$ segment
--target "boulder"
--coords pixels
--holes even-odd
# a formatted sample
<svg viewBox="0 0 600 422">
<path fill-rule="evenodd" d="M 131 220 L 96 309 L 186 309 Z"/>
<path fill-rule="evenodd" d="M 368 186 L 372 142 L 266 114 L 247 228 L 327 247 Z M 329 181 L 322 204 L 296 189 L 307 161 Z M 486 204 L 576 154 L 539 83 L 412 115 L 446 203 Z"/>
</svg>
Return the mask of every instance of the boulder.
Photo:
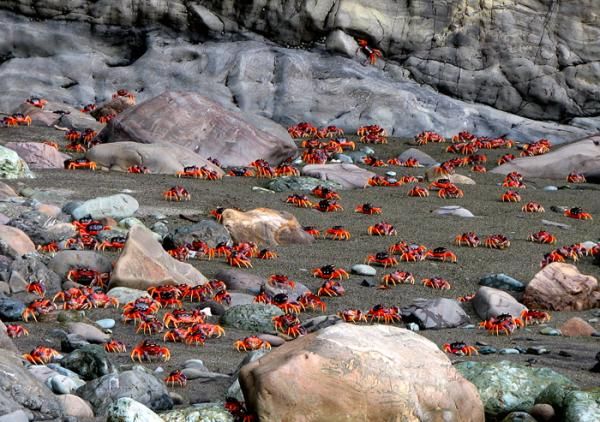
<svg viewBox="0 0 600 422">
<path fill-rule="evenodd" d="M 133 289 L 125 287 L 114 287 L 107 292 L 107 295 L 117 299 L 121 305 L 134 301 L 141 297 L 151 297 L 147 292 L 143 290 Z"/>
<path fill-rule="evenodd" d="M 220 224 L 214 220 L 203 220 L 195 224 L 178 227 L 172 234 L 168 236 L 166 241 L 171 241 L 174 246 L 181 246 L 186 244 L 190 244 L 195 241 L 205 241 L 210 247 L 214 247 L 220 243 L 231 243 L 231 238 L 229 233 L 222 224 Z"/>
<path fill-rule="evenodd" d="M 502 273 L 498 274 L 490 274 L 483 277 L 479 280 L 479 285 L 493 288 L 503 290 L 510 291 L 521 292 L 525 289 L 525 285 L 522 282 Z"/>
<path fill-rule="evenodd" d="M 38 142 L 12 142 L 5 144 L 6 147 L 15 151 L 27 163 L 30 168 L 35 169 L 64 169 L 64 161 L 72 157 L 59 151 L 54 147 Z"/>
<path fill-rule="evenodd" d="M 63 415 L 63 410 L 56 396 L 43 384 L 39 381 L 23 367 L 21 357 L 11 352 L 4 350 L 0 355 L 0 415 L 6 415 L 14 412 L 21 411 L 25 412 L 30 420 L 52 420 L 60 419 Z M 18 419 L 9 419 L 12 421 Z"/>
<path fill-rule="evenodd" d="M 57 221 L 55 217 L 52 217 L 43 212 L 36 210 L 32 210 L 21 213 L 19 216 L 11 219 L 8 225 L 19 229 L 26 233 L 35 244 L 45 244 L 54 241 L 61 241 L 71 237 L 75 237 L 76 233 L 75 227 L 71 224 Z"/>
<path fill-rule="evenodd" d="M 338 29 L 329 33 L 326 39 L 326 46 L 327 50 L 337 53 L 343 54 L 348 57 L 354 57 L 359 51 L 359 46 L 356 40 L 351 36 L 345 33 L 344 31 Z"/>
<path fill-rule="evenodd" d="M 137 200 L 131 196 L 126 194 L 118 194 L 110 196 L 104 197 L 99 197 L 86 201 L 71 212 L 72 217 L 77 220 L 88 215 L 95 219 L 98 219 L 106 217 L 111 217 L 116 219 L 120 219 L 132 216 L 136 212 L 139 207 Z"/>
<path fill-rule="evenodd" d="M 6 255 L 15 258 L 30 253 L 36 253 L 36 247 L 29 237 L 22 231 L 17 228 L 5 225 L 0 225 L 0 254 Z"/>
<path fill-rule="evenodd" d="M 326 181 L 330 181 L 338 183 L 345 189 L 361 189 L 367 187 L 369 179 L 377 174 L 352 164 L 342 163 L 340 164 L 315 164 L 307 165 L 302 168 L 302 174 L 308 176 L 314 177 Z"/>
<path fill-rule="evenodd" d="M 146 144 L 134 142 L 118 142 L 109 144 L 99 144 L 87 151 L 86 158 L 96 162 L 99 166 L 118 171 L 126 171 L 131 165 L 146 166 L 153 174 L 169 174 L 173 175 L 185 167 L 190 166 L 206 167 L 224 176 L 223 170 L 201 156 L 182 146 L 173 143 L 169 145 L 157 144 Z"/>
<path fill-rule="evenodd" d="M 572 386 L 566 386 L 563 384 L 556 384 L 547 388 L 538 398 L 537 402 L 550 404 L 555 408 L 561 410 L 560 422 L 595 422 L 600 420 L 600 388 L 596 387 L 585 390 L 580 390 L 576 387 Z"/>
<path fill-rule="evenodd" d="M 191 422 L 195 421 L 226 422 L 234 422 L 235 420 L 233 416 L 223 407 L 222 403 L 195 403 L 194 406 L 163 413 L 160 416 L 164 422 Z"/>
<path fill-rule="evenodd" d="M 2 295 L 0 298 L 0 319 L 3 321 L 18 321 L 22 320 L 22 314 L 26 307 L 23 301 L 11 297 L 7 297 Z"/>
<path fill-rule="evenodd" d="M 244 291 L 255 295 L 259 293 L 262 285 L 266 282 L 265 278 L 261 277 L 250 272 L 238 269 L 226 269 L 224 270 L 220 270 L 215 276 L 216 279 L 223 281 L 226 285 L 228 290 L 233 290 Z"/>
<path fill-rule="evenodd" d="M 13 112 L 28 115 L 32 120 L 32 125 L 36 126 L 49 127 L 55 126 L 80 129 L 90 128 L 97 130 L 103 126 L 88 114 L 82 112 L 78 109 L 67 104 L 59 102 L 48 101 L 43 110 L 26 102 L 21 103 Z"/>
<path fill-rule="evenodd" d="M 341 415 L 348 420 L 437 420 L 443 414 L 445 419 L 460 421 L 484 421 L 483 407 L 476 389 L 455 370 L 447 357 L 434 343 L 408 330 L 385 325 L 361 326 L 350 324 L 338 324 L 282 345 L 257 361 L 251 362 L 240 370 L 240 383 L 248 406 L 257 413 L 260 420 L 314 421 L 339 420 Z M 283 374 L 295 374 L 292 378 Z"/>
<path fill-rule="evenodd" d="M 109 374 L 89 382 L 77 390 L 77 395 L 90 403 L 94 409 L 97 416 L 105 416 L 112 404 L 121 398 L 129 398 L 134 400 L 155 411 L 170 410 L 173 406 L 173 402 L 164 383 L 142 366 L 136 365 L 133 369 L 117 373 Z"/>
<path fill-rule="evenodd" d="M 405 161 L 411 158 L 416 159 L 422 165 L 428 167 L 435 165 L 438 161 L 433 158 L 428 154 L 419 149 L 413 148 L 409 148 L 401 153 L 397 158 L 402 161 Z"/>
<path fill-rule="evenodd" d="M 40 257 L 36 255 L 30 255 L 17 258 L 11 263 L 10 271 L 11 271 L 8 282 L 13 293 L 25 291 L 28 284 L 35 281 L 42 281 L 46 288 L 46 294 L 50 295 L 55 293 L 61 289 L 61 277 L 57 274 L 49 269 L 42 261 Z"/>
<path fill-rule="evenodd" d="M 68 333 L 77 335 L 87 341 L 91 343 L 105 343 L 110 340 L 110 336 L 95 326 L 93 325 L 82 322 L 71 322 L 66 324 L 66 326 Z"/>
<path fill-rule="evenodd" d="M 239 211 L 233 209 L 227 209 L 222 212 L 222 224 L 228 231 L 235 242 L 252 242 L 264 246 L 273 246 L 291 244 L 302 244 L 307 245 L 314 242 L 314 238 L 304 231 L 302 227 L 294 216 L 288 212 L 275 210 L 266 208 L 259 208 L 245 212 Z"/>
<path fill-rule="evenodd" d="M 485 320 L 503 314 L 509 314 L 519 318 L 522 311 L 527 309 L 527 307 L 517 301 L 513 296 L 502 290 L 484 286 L 479 288 L 475 296 L 471 302 L 475 311 L 479 317 Z"/>
<path fill-rule="evenodd" d="M 0 145 L 0 178 L 8 179 L 27 178 L 34 177 L 30 171 L 26 162 L 18 156 L 19 155 L 13 150 Z"/>
<path fill-rule="evenodd" d="M 255 123 L 262 118 L 253 115 L 227 109 L 195 92 L 166 92 L 136 106 L 112 120 L 100 134 L 100 138 L 115 142 L 130 141 L 142 143 L 155 143 L 159 141 L 168 144 L 174 143 L 185 147 L 206 158 L 216 158 L 225 166 L 245 166 L 258 159 L 264 159 L 275 165 L 295 154 L 296 146 L 288 135 L 279 136 L 281 132 L 275 135 L 258 128 Z"/>
<path fill-rule="evenodd" d="M 149 422 L 163 422 L 163 419 L 147 407 L 140 403 L 128 397 L 122 397 L 115 401 L 109 408 L 107 412 L 107 422 L 136 422 L 140 421 Z"/>
<path fill-rule="evenodd" d="M 59 402 L 63 409 L 65 416 L 71 416 L 69 417 L 80 418 L 76 420 L 82 420 L 85 418 L 94 418 L 94 413 L 90 405 L 86 401 L 75 395 L 71 394 L 64 394 L 57 396 L 58 403 Z"/>
<path fill-rule="evenodd" d="M 191 265 L 176 260 L 167 253 L 154 237 L 151 231 L 142 226 L 133 226 L 129 232 L 126 244 L 114 266 L 110 282 L 109 288 L 122 287 L 144 290 L 150 287 L 168 284 L 179 284 L 186 283 L 190 285 L 202 284 L 208 281 L 202 274 Z"/>
<path fill-rule="evenodd" d="M 460 303 L 452 299 L 440 298 L 434 299 L 415 299 L 411 305 L 401 308 L 402 319 L 406 322 L 414 322 L 418 324 L 420 329 L 438 329 L 459 327 L 470 322 L 470 318 L 462 308 Z"/>
<path fill-rule="evenodd" d="M 583 310 L 600 307 L 600 287 L 596 278 L 592 276 L 581 274 L 575 265 L 563 263 L 551 263 L 538 272 L 526 287 L 523 298 L 523 303 L 533 309 L 564 311 Z"/>
<path fill-rule="evenodd" d="M 48 268 L 63 278 L 65 278 L 68 272 L 74 268 L 86 268 L 103 273 L 112 271 L 112 265 L 111 260 L 97 252 L 91 251 L 64 250 L 57 252 L 48 264 Z"/>
<path fill-rule="evenodd" d="M 581 318 L 577 317 L 572 317 L 563 323 L 559 328 L 559 329 L 563 336 L 573 337 L 578 336 L 590 336 L 596 332 L 593 326 Z"/>
<path fill-rule="evenodd" d="M 64 356 L 61 362 L 62 366 L 75 372 L 80 375 L 82 379 L 89 381 L 116 372 L 116 370 L 111 362 L 108 358 L 108 354 L 103 347 L 95 345 L 89 345 L 78 349 Z"/>
<path fill-rule="evenodd" d="M 491 170 L 491 172 L 505 175 L 511 172 L 516 171 L 528 178 L 565 179 L 569 173 L 573 172 L 584 173 L 597 173 L 600 166 L 600 136 L 593 136 L 577 142 L 574 142 L 542 155 L 531 157 L 518 158 Z"/>
<path fill-rule="evenodd" d="M 491 362 L 478 362 L 470 361 L 458 363 L 455 367 L 463 376 L 477 387 L 485 408 L 486 413 L 495 416 L 518 410 L 529 411 L 534 405 L 538 397 L 546 388 L 552 384 L 563 386 L 569 386 L 573 385 L 569 379 L 558 373 L 548 368 L 540 368 L 507 361 Z"/>
<path fill-rule="evenodd" d="M 269 332 L 274 331 L 274 327 L 272 318 L 278 316 L 283 315 L 283 312 L 276 306 L 268 304 L 253 303 L 251 304 L 240 305 L 229 308 L 221 318 L 221 321 L 223 325 L 249 331 L 260 332 Z"/>
</svg>

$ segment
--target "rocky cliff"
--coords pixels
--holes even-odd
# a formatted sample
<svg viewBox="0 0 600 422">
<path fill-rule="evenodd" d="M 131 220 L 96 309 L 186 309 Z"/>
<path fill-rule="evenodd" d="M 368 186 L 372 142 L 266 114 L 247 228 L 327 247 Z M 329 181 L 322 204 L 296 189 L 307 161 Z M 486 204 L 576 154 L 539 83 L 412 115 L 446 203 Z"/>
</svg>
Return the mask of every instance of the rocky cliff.
<svg viewBox="0 0 600 422">
<path fill-rule="evenodd" d="M 116 86 L 137 90 L 142 99 L 168 88 L 200 90 L 221 97 L 221 101 L 286 123 L 301 119 L 340 124 L 375 119 L 392 127 L 399 136 L 415 130 L 434 129 L 447 133 L 459 129 L 473 129 L 485 133 L 536 136 L 548 133 L 558 138 L 574 138 L 597 129 L 600 83 L 600 7 L 591 0 L 451 0 L 260 0 L 250 1 L 204 0 L 199 1 L 133 0 L 128 2 L 71 0 L 38 2 L 34 0 L 0 0 L 2 36 L 0 40 L 0 87 L 8 96 L 0 100 L 0 107 L 35 92 L 71 103 L 83 103 L 106 97 Z M 361 37 L 383 51 L 385 60 L 375 67 L 368 66 L 352 39 Z M 527 119 L 548 120 L 569 124 L 542 123 Z"/>
</svg>

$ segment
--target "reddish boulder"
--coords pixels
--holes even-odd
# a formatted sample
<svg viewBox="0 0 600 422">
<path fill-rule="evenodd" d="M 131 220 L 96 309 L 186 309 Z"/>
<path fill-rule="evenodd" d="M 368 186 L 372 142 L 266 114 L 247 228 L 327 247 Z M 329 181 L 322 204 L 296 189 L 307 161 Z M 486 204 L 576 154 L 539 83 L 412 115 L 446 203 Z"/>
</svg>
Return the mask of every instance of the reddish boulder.
<svg viewBox="0 0 600 422">
<path fill-rule="evenodd" d="M 64 168 L 64 161 L 72 157 L 59 151 L 55 148 L 45 144 L 37 142 L 10 142 L 5 145 L 6 147 L 16 151 L 23 160 L 28 164 L 30 168 L 37 169 L 51 169 Z"/>
<path fill-rule="evenodd" d="M 570 337 L 581 336 L 590 336 L 597 331 L 587 322 L 581 318 L 577 317 L 574 317 L 569 319 L 559 327 L 562 335 Z"/>
<path fill-rule="evenodd" d="M 34 253 L 36 250 L 35 244 L 31 240 L 24 232 L 17 228 L 5 225 L 0 225 L 0 253 L 6 255 L 16 258 L 28 253 Z"/>
</svg>

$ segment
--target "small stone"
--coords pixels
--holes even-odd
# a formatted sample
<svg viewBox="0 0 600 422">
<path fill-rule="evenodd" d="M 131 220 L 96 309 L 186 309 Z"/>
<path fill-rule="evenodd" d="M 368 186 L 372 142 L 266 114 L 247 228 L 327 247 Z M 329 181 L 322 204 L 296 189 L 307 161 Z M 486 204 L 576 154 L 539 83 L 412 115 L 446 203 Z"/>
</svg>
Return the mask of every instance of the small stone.
<svg viewBox="0 0 600 422">
<path fill-rule="evenodd" d="M 259 334 L 258 336 L 261 340 L 269 342 L 270 345 L 274 347 L 278 347 L 284 344 L 285 340 L 281 337 L 269 334 Z"/>
<path fill-rule="evenodd" d="M 389 171 L 385 173 L 386 175 L 386 176 L 390 177 L 394 177 L 398 174 L 397 173 L 393 171 Z"/>
<path fill-rule="evenodd" d="M 373 287 L 377 286 L 377 282 L 372 278 L 368 279 L 363 279 L 360 284 L 361 286 L 366 287 Z"/>
<path fill-rule="evenodd" d="M 548 220 L 541 220 L 542 224 L 549 226 L 558 227 L 562 229 L 570 229 L 571 227 L 570 225 L 562 223 L 552 221 Z"/>
<path fill-rule="evenodd" d="M 150 295 L 146 291 L 125 287 L 116 287 L 109 290 L 107 294 L 109 296 L 117 299 L 121 305 L 134 301 L 141 297 L 150 298 Z"/>
<path fill-rule="evenodd" d="M 60 311 L 57 315 L 57 321 L 62 323 L 71 322 L 80 322 L 86 319 L 85 311 L 81 310 L 77 311 L 78 310 L 66 310 Z"/>
<path fill-rule="evenodd" d="M 411 323 L 406 324 L 406 328 L 410 330 L 415 332 L 419 331 L 419 325 L 413 322 L 409 322 Z"/>
<path fill-rule="evenodd" d="M 475 217 L 472 212 L 462 207 L 458 206 L 445 206 L 437 209 L 432 212 L 436 215 L 445 216 L 453 216 L 465 218 L 470 218 Z"/>
<path fill-rule="evenodd" d="M 479 280 L 479 285 L 484 286 L 500 289 L 502 290 L 517 291 L 519 292 L 525 290 L 525 284 L 505 274 L 501 273 L 499 274 L 491 274 L 484 277 Z"/>
<path fill-rule="evenodd" d="M 375 152 L 373 148 L 366 146 L 364 146 L 360 148 L 359 151 L 364 152 L 366 154 L 371 155 L 375 154 Z"/>
<path fill-rule="evenodd" d="M 133 217 L 129 217 L 127 218 L 121 219 L 118 224 L 119 226 L 120 227 L 128 230 L 129 229 L 135 225 L 138 225 L 145 226 L 143 222 L 137 218 Z"/>
<path fill-rule="evenodd" d="M 61 375 L 56 375 L 49 378 L 46 382 L 49 388 L 56 394 L 69 394 L 71 393 L 81 386 L 85 384 L 85 382 L 81 381 L 78 383 L 74 380 L 68 377 Z"/>
<path fill-rule="evenodd" d="M 109 422 L 135 422 L 139 421 L 150 422 L 163 422 L 163 419 L 147 407 L 131 398 L 123 397 L 115 401 L 109 408 L 107 414 Z"/>
<path fill-rule="evenodd" d="M 549 422 L 553 420 L 555 416 L 555 410 L 551 405 L 542 403 L 538 403 L 531 408 L 529 412 L 538 422 Z"/>
<path fill-rule="evenodd" d="M 462 329 L 474 329 L 477 327 L 473 324 L 467 324 L 460 327 Z"/>
<path fill-rule="evenodd" d="M 597 331 L 587 322 L 581 318 L 577 317 L 572 317 L 560 326 L 560 330 L 562 335 L 570 337 L 581 336 L 590 336 Z"/>
<path fill-rule="evenodd" d="M 558 191 L 558 187 L 553 185 L 548 185 L 543 188 L 543 190 L 548 192 L 549 191 Z"/>
<path fill-rule="evenodd" d="M 540 330 L 540 334 L 552 336 L 561 336 L 562 334 L 560 330 L 550 327 L 545 327 Z"/>
<path fill-rule="evenodd" d="M 77 335 L 81 337 L 85 340 L 91 343 L 104 343 L 109 342 L 110 336 L 103 332 L 98 328 L 92 325 L 81 322 L 71 322 L 67 324 L 67 329 L 70 334 Z"/>
<path fill-rule="evenodd" d="M 309 333 L 320 330 L 335 324 L 342 322 L 342 320 L 339 316 L 335 315 L 323 315 L 316 317 L 312 318 L 302 323 L 302 325 L 307 331 Z"/>
<path fill-rule="evenodd" d="M 500 350 L 499 353 L 503 355 L 516 354 L 520 354 L 519 350 L 518 350 L 515 348 L 504 348 Z"/>
<path fill-rule="evenodd" d="M 184 399 L 181 395 L 174 392 L 169 392 L 169 395 L 173 401 L 174 405 L 180 405 L 184 404 L 185 400 Z"/>
<path fill-rule="evenodd" d="M 574 356 L 570 353 L 566 351 L 562 350 L 558 352 L 559 355 L 563 357 L 571 357 Z"/>
<path fill-rule="evenodd" d="M 195 368 L 206 372 L 210 372 L 209 371 L 204 364 L 203 360 L 197 359 L 190 359 L 186 361 L 183 363 L 184 368 Z"/>
<path fill-rule="evenodd" d="M 116 322 L 114 319 L 101 319 L 94 322 L 103 329 L 111 329 L 115 326 Z"/>
<path fill-rule="evenodd" d="M 22 320 L 22 314 L 25 309 L 25 305 L 22 301 L 8 297 L 0 297 L 0 319 L 5 322 L 8 321 L 18 321 Z"/>
<path fill-rule="evenodd" d="M 230 307 L 220 319 L 224 325 L 245 330 L 252 331 L 266 332 L 274 330 L 272 318 L 284 314 L 279 308 L 273 305 L 254 303 L 251 304 Z"/>
<path fill-rule="evenodd" d="M 497 353 L 497 349 L 491 346 L 483 346 L 478 349 L 479 354 L 484 355 L 493 354 Z"/>
<path fill-rule="evenodd" d="M 542 346 L 531 346 L 533 347 L 528 347 L 526 351 L 527 354 L 540 355 L 545 354 L 549 354 L 550 352 L 549 350 Z"/>
<path fill-rule="evenodd" d="M 537 422 L 536 419 L 526 412 L 519 411 L 517 412 L 512 412 L 502 419 L 502 422 Z"/>
<path fill-rule="evenodd" d="M 351 271 L 352 273 L 364 276 L 375 276 L 377 272 L 376 269 L 371 266 L 363 264 L 357 264 L 353 266 L 352 265 Z"/>
</svg>

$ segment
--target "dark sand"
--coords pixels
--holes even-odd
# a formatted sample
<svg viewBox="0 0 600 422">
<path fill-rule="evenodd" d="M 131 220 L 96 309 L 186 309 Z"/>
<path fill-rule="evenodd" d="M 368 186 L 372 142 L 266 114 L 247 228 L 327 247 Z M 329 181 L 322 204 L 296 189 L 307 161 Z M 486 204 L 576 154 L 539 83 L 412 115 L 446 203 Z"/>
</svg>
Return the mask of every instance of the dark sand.
<svg viewBox="0 0 600 422">
<path fill-rule="evenodd" d="M 505 189 L 499 186 L 502 176 L 491 174 L 470 174 L 468 167 L 457 172 L 472 177 L 478 184 L 460 186 L 465 192 L 464 199 L 444 200 L 434 195 L 424 199 L 406 197 L 412 185 L 341 192 L 343 212 L 325 214 L 312 210 L 295 208 L 283 202 L 289 193 L 270 193 L 251 190 L 253 186 L 264 186 L 266 181 L 249 178 L 228 178 L 215 182 L 177 179 L 166 175 L 132 175 L 113 172 L 61 171 L 36 171 L 37 179 L 8 181 L 14 188 L 30 187 L 43 190 L 69 189 L 73 200 L 113 194 L 127 189 L 141 204 L 138 214 L 150 226 L 155 220 L 151 215 L 156 212 L 168 215 L 170 228 L 190 223 L 179 218 L 179 213 L 200 219 L 207 218 L 209 211 L 218 206 L 247 208 L 266 207 L 292 212 L 303 225 L 313 225 L 321 229 L 342 224 L 353 234 L 348 242 L 320 240 L 310 247 L 296 246 L 275 248 L 280 258 L 275 261 L 254 260 L 252 272 L 265 277 L 274 273 L 284 273 L 315 291 L 322 282 L 310 276 L 309 270 L 329 263 L 348 269 L 354 264 L 363 262 L 367 254 L 386 250 L 389 245 L 403 239 L 431 247 L 444 246 L 458 254 L 458 264 L 432 262 L 402 263 L 398 268 L 414 272 L 417 285 L 402 285 L 386 291 L 360 286 L 363 277 L 353 275 L 345 284 L 347 294 L 340 298 L 327 299 L 327 314 L 347 308 L 367 309 L 376 304 L 405 306 L 417 297 L 453 297 L 476 292 L 480 278 L 486 274 L 503 272 L 525 282 L 529 281 L 538 270 L 543 254 L 554 248 L 549 245 L 540 245 L 525 241 L 529 234 L 544 228 L 558 237 L 559 245 L 598 239 L 598 222 L 594 221 L 574 221 L 550 210 L 551 205 L 580 206 L 600 219 L 600 193 L 597 186 L 591 185 L 545 193 L 542 188 L 548 184 L 565 185 L 561 180 L 526 180 L 527 189 L 521 191 L 523 203 L 532 200 L 540 202 L 546 209 L 546 213 L 528 215 L 520 212 L 521 204 L 502 204 L 497 199 Z M 600 377 L 588 371 L 594 364 L 600 343 L 600 338 L 549 337 L 539 334 L 540 326 L 531 326 L 516 332 L 510 337 L 494 337 L 479 329 L 456 329 L 419 332 L 437 344 L 462 340 L 471 344 L 481 341 L 498 348 L 519 346 L 526 347 L 543 345 L 552 352 L 546 355 L 492 355 L 472 357 L 467 359 L 491 361 L 506 359 L 553 368 L 582 386 L 600 385 Z M 167 363 L 146 364 L 152 368 L 162 366 L 166 372 L 178 368 L 183 361 L 192 358 L 201 358 L 211 371 L 232 373 L 244 356 L 233 349 L 233 341 L 250 333 L 228 329 L 224 338 L 208 341 L 205 347 L 190 347 L 179 344 L 169 344 L 173 358 Z M 465 231 L 475 231 L 481 236 L 500 232 L 511 238 L 511 247 L 504 251 L 482 248 L 460 248 L 453 245 L 454 236 Z M 191 381 L 185 389 L 175 388 L 177 392 L 194 402 L 221 398 L 229 382 L 205 383 Z M 15 341 L 24 353 L 40 344 L 59 347 L 50 335 L 55 323 L 26 324 L 33 335 Z M 0 129 L 0 141 L 53 139 L 64 144 L 61 133 L 51 129 Z M 479 218 L 467 219 L 434 216 L 431 212 L 442 205 L 461 205 L 472 211 Z M 184 185 L 192 195 L 192 201 L 181 203 L 165 202 L 161 192 L 176 184 Z M 367 234 L 367 227 L 383 219 L 398 229 L 397 237 L 372 237 Z M 133 326 L 118 322 L 113 336 L 125 342 L 129 349 L 143 337 L 135 334 Z M 385 159 L 395 156 L 411 146 L 406 141 L 391 140 L 389 145 L 374 147 L 379 157 Z M 438 291 L 420 285 L 420 279 L 440 275 L 452 283 L 452 290 Z M 228 266 L 222 261 L 190 261 L 209 278 Z M 569 318 L 576 315 L 587 320 L 593 317 L 593 311 L 579 312 L 553 312 L 550 325 L 556 327 Z M 383 216 L 366 216 L 352 212 L 355 206 L 366 201 L 383 207 Z M 588 257 L 577 264 L 581 272 L 599 277 L 599 268 Z M 441 161 L 454 156 L 441 151 L 446 147 L 438 144 L 421 148 Z M 91 319 L 111 317 L 118 320 L 120 315 L 112 310 L 95 310 L 86 312 Z M 392 169 L 400 174 L 423 174 L 425 170 L 391 167 L 376 170 L 379 174 Z M 571 225 L 569 230 L 541 226 L 542 218 Z M 489 158 L 488 169 L 492 168 L 497 157 L 507 150 L 485 151 Z M 116 363 L 125 367 L 131 364 L 128 354 L 111 356 Z M 465 307 L 475 325 L 480 321 L 467 303 Z M 572 357 L 559 356 L 560 351 L 568 352 Z M 378 278 L 387 271 L 378 268 Z M 308 313 L 300 317 L 306 319 L 315 315 Z M 455 361 L 466 359 L 450 356 Z"/>
</svg>

